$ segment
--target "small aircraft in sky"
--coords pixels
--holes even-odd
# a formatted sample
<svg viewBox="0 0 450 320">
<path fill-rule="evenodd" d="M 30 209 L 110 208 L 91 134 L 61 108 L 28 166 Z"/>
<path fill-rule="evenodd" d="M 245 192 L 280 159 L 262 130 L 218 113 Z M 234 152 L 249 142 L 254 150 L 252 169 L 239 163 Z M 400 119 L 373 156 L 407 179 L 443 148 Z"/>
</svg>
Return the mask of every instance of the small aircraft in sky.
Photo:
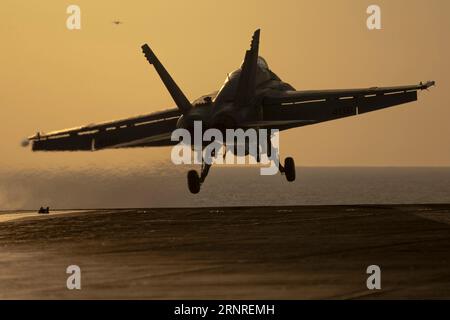
<svg viewBox="0 0 450 320">
<path fill-rule="evenodd" d="M 117 25 L 123 24 L 123 22 L 119 20 L 115 20 L 111 22 L 114 24 Z"/>
<path fill-rule="evenodd" d="M 418 92 L 435 85 L 434 81 L 412 85 L 389 87 L 376 87 L 357 89 L 316 90 L 298 91 L 289 84 L 281 80 L 269 67 L 266 61 L 259 55 L 260 29 L 254 31 L 250 49 L 246 51 L 244 60 L 240 68 L 227 75 L 225 82 L 219 90 L 201 97 L 191 102 L 184 94 L 148 45 L 144 43 L 142 50 L 147 60 L 156 70 L 175 103 L 176 108 L 134 117 L 45 133 L 38 133 L 26 139 L 32 143 L 32 151 L 91 151 L 118 148 L 172 146 L 178 143 L 171 140 L 171 133 L 178 128 L 192 130 L 195 121 L 201 121 L 204 128 L 216 128 L 221 130 L 241 128 L 276 129 L 280 131 L 366 113 L 418 100 Z M 198 193 L 208 174 L 211 164 L 202 163 L 200 175 L 194 170 L 188 171 L 188 187 L 193 194 Z M 294 159 L 287 157 L 283 166 L 279 160 L 279 171 L 290 181 L 295 181 L 295 168 Z"/>
</svg>

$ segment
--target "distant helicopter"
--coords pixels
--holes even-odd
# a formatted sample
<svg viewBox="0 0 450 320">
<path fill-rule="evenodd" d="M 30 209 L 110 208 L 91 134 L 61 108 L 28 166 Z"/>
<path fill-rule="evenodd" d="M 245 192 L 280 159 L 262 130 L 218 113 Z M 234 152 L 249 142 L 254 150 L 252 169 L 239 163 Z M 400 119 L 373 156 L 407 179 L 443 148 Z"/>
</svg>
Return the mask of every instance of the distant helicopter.
<svg viewBox="0 0 450 320">
<path fill-rule="evenodd" d="M 114 24 L 117 25 L 123 24 L 123 22 L 119 20 L 115 20 L 111 22 Z"/>
</svg>

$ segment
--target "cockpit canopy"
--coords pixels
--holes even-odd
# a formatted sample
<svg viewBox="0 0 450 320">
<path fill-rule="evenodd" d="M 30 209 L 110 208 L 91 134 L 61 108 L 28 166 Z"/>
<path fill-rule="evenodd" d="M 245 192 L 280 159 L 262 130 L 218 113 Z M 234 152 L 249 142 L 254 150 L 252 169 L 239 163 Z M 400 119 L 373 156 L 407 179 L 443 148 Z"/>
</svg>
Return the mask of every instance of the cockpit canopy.
<svg viewBox="0 0 450 320">
<path fill-rule="evenodd" d="M 269 69 L 269 67 L 266 61 L 263 57 L 259 56 L 257 62 L 256 82 L 255 84 L 257 88 L 264 84 L 268 88 L 275 90 L 293 90 L 292 86 L 283 83 L 279 77 Z M 236 95 L 236 92 L 241 72 L 242 72 L 242 67 L 227 75 L 227 77 L 222 87 L 219 91 L 217 95 L 214 99 L 214 102 L 228 102 L 233 101 Z"/>
<path fill-rule="evenodd" d="M 269 67 L 267 62 L 263 57 L 259 56 L 258 55 L 257 63 L 258 67 L 264 70 L 269 70 Z M 244 60 L 241 65 L 241 69 L 242 67 L 242 66 L 244 62 Z"/>
<path fill-rule="evenodd" d="M 279 79 L 271 72 L 266 61 L 263 57 L 259 56 L 258 57 L 257 63 L 259 70 L 257 73 L 257 83 L 265 81 L 272 77 Z M 242 64 L 241 67 L 238 69 L 227 75 L 227 78 L 225 79 L 224 86 L 229 82 L 234 79 L 239 77 L 242 70 Z"/>
<path fill-rule="evenodd" d="M 211 93 L 200 97 L 193 101 L 192 104 L 194 107 L 197 106 L 206 105 L 211 104 L 214 99 L 217 95 L 218 91 L 216 91 Z"/>
<path fill-rule="evenodd" d="M 258 65 L 261 69 L 265 69 L 269 70 L 269 67 L 266 61 L 263 57 L 259 56 L 258 57 L 257 63 Z"/>
</svg>

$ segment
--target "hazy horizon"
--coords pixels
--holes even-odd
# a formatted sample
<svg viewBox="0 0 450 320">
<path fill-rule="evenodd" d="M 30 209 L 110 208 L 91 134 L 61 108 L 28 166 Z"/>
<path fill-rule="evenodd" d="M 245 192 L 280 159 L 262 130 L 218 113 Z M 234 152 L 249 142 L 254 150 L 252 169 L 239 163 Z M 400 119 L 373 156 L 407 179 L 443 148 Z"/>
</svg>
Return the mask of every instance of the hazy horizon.
<svg viewBox="0 0 450 320">
<path fill-rule="evenodd" d="M 163 166 L 161 171 L 158 165 L 131 169 L 91 168 L 6 171 L 0 169 L 0 210 L 36 210 L 41 206 L 49 206 L 53 209 L 135 208 L 182 207 L 269 206 L 363 204 L 408 204 L 431 203 L 450 203 L 450 168 L 381 168 L 343 167 L 325 168 L 297 167 L 297 180 L 293 183 L 288 183 L 283 176 L 261 176 L 258 168 L 254 166 L 247 168 L 214 168 L 198 196 L 190 194 L 186 187 L 186 167 Z"/>
</svg>

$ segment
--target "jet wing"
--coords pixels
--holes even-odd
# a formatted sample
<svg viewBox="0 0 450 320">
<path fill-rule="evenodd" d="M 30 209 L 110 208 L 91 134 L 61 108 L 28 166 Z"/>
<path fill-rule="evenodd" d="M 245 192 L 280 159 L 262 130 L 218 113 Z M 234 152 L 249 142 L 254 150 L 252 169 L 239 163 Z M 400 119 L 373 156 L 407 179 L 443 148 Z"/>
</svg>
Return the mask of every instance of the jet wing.
<svg viewBox="0 0 450 320">
<path fill-rule="evenodd" d="M 46 133 L 39 133 L 27 139 L 32 143 L 32 151 L 92 151 L 113 148 L 163 146 L 172 145 L 176 143 L 170 140 L 172 131 L 176 128 L 176 124 L 181 113 L 178 109 L 170 109 L 168 110 L 149 114 L 115 121 L 111 121 L 68 129 Z"/>
<path fill-rule="evenodd" d="M 416 85 L 412 85 L 392 87 L 376 87 L 359 89 L 297 91 L 290 91 L 268 94 L 263 98 L 262 115 L 262 122 L 268 127 L 276 128 L 282 130 L 346 117 L 361 114 L 386 108 L 418 100 L 417 99 L 417 91 L 424 90 L 436 84 L 433 80 L 428 82 Z"/>
</svg>

